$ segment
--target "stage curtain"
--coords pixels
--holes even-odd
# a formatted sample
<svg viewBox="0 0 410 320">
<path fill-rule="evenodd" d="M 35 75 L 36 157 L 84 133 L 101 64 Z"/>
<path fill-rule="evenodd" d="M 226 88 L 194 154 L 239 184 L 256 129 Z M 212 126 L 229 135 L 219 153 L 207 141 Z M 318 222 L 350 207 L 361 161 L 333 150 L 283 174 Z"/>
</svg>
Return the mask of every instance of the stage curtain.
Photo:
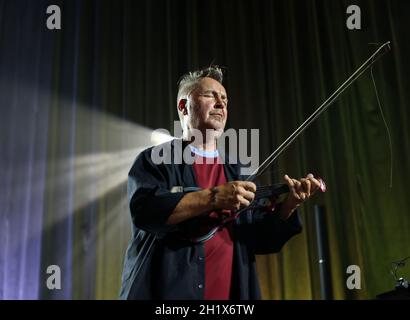
<svg viewBox="0 0 410 320">
<path fill-rule="evenodd" d="M 390 263 L 410 255 L 410 217 L 406 202 L 410 155 L 409 104 L 410 38 L 408 1 L 354 1 L 361 8 L 361 30 L 349 30 L 346 25 L 348 1 L 232 1 L 170 1 L 30 1 L 0 1 L 0 170 L 1 174 L 0 211 L 0 299 L 116 299 L 119 291 L 123 259 L 130 236 L 130 221 L 126 196 L 127 171 L 150 130 L 164 128 L 173 132 L 173 121 L 178 119 L 176 108 L 177 80 L 185 72 L 214 63 L 226 67 L 226 87 L 229 98 L 229 118 L 227 128 L 259 128 L 260 160 L 264 159 L 370 56 L 379 43 L 391 40 L 393 49 L 374 65 L 372 70 L 383 112 L 391 134 L 393 157 L 393 184 L 390 188 L 390 153 L 388 135 L 378 105 L 370 71 L 365 73 L 301 136 L 283 153 L 260 180 L 265 183 L 282 181 L 284 173 L 297 178 L 310 172 L 326 180 L 328 191 L 315 196 L 299 209 L 305 229 L 302 234 L 290 240 L 279 254 L 256 257 L 263 299 L 321 299 L 313 205 L 325 206 L 329 238 L 332 291 L 334 299 L 372 299 L 379 293 L 393 289 L 395 284 L 390 272 Z M 46 29 L 47 7 L 54 4 L 61 8 L 61 30 Z M 61 290 L 51 290 L 46 287 L 49 265 L 59 265 L 62 277 Z M 346 286 L 348 265 L 360 266 L 361 289 L 349 290 Z M 143 132 L 134 137 L 129 132 Z M 409 276 L 405 268 L 400 273 Z"/>
</svg>

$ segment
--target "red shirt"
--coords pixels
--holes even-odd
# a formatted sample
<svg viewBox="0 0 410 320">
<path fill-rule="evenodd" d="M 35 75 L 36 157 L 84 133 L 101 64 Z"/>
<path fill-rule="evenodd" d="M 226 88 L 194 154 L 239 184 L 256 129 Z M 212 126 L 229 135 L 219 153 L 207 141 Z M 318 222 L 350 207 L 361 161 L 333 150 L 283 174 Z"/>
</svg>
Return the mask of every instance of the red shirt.
<svg viewBox="0 0 410 320">
<path fill-rule="evenodd" d="M 230 293 L 232 278 L 233 254 L 233 248 L 232 233 L 228 224 L 220 229 L 211 239 L 205 242 L 205 287 L 204 296 L 205 300 L 226 300 L 230 298 Z M 226 181 L 223 164 L 220 164 L 219 157 L 211 158 L 205 158 L 196 154 L 196 159 L 193 167 L 196 179 L 197 185 L 202 188 L 211 188 L 218 185 L 224 184 Z M 210 215 L 210 219 L 218 213 L 212 212 Z M 212 163 L 205 163 L 210 161 L 211 159 Z"/>
</svg>

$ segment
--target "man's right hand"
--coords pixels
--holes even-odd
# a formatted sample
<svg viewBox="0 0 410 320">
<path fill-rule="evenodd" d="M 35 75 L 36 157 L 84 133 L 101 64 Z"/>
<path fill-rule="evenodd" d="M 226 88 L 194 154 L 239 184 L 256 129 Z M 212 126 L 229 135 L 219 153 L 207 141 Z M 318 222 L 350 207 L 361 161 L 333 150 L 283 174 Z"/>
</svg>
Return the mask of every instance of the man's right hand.
<svg viewBox="0 0 410 320">
<path fill-rule="evenodd" d="M 232 181 L 218 186 L 211 189 L 205 189 L 185 194 L 169 217 L 166 223 L 171 225 L 176 224 L 195 217 L 217 210 L 230 210 L 234 211 L 250 205 L 255 196 L 256 186 L 253 182 L 243 181 Z"/>
<path fill-rule="evenodd" d="M 247 181 L 232 181 L 218 186 L 211 189 L 213 193 L 213 198 L 212 200 L 214 209 L 219 210 L 231 210 L 233 211 L 238 210 L 242 207 L 247 207 L 254 199 L 256 190 L 256 186 L 253 182 Z"/>
</svg>

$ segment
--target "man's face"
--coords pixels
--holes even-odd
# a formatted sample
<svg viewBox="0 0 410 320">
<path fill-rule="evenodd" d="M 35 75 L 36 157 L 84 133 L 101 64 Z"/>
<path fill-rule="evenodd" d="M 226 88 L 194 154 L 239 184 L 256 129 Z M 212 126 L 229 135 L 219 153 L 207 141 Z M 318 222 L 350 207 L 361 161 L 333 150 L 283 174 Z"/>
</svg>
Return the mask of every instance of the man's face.
<svg viewBox="0 0 410 320">
<path fill-rule="evenodd" d="M 187 121 L 189 128 L 194 128 L 204 132 L 208 129 L 213 129 L 222 133 L 226 124 L 227 116 L 227 96 L 225 88 L 217 81 L 211 78 L 206 77 L 201 79 L 195 89 L 192 91 L 188 97 L 188 117 Z"/>
</svg>

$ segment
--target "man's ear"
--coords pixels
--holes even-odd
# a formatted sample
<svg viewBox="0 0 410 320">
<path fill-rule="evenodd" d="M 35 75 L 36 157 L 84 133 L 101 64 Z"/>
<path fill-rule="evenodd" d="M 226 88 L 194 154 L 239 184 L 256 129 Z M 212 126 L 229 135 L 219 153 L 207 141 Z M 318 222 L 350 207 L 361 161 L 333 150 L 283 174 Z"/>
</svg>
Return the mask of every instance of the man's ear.
<svg viewBox="0 0 410 320">
<path fill-rule="evenodd" d="M 186 115 L 188 114 L 187 109 L 187 99 L 180 99 L 179 103 L 178 104 L 178 110 L 184 114 L 182 115 Z"/>
</svg>

